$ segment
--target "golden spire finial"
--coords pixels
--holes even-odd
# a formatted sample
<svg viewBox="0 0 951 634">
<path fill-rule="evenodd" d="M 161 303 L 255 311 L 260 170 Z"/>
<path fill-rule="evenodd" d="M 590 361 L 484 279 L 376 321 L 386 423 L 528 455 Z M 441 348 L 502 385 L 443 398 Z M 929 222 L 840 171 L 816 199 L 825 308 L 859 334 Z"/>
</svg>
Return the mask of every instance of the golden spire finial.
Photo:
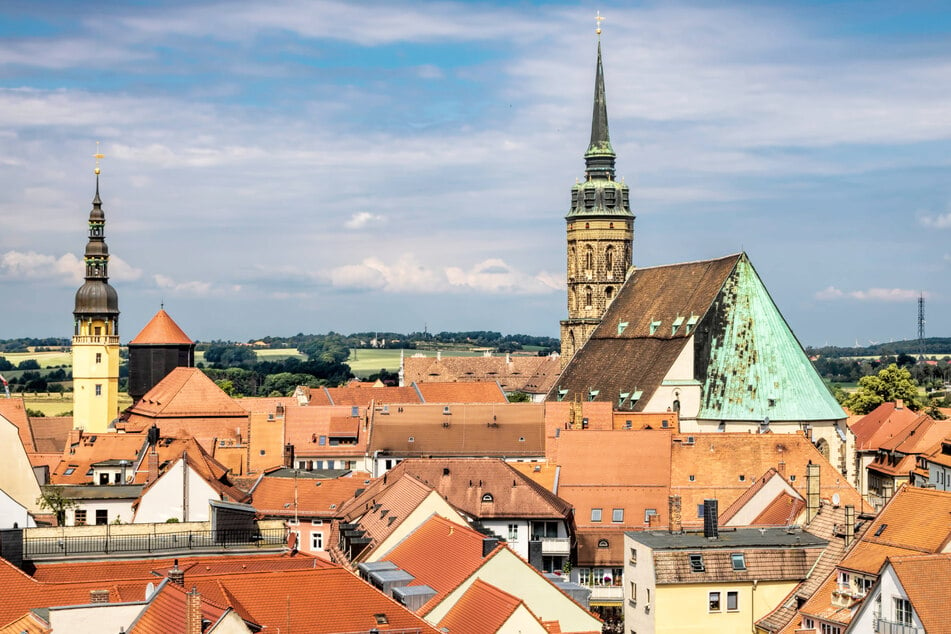
<svg viewBox="0 0 951 634">
<path fill-rule="evenodd" d="M 97 152 L 93 156 L 96 160 L 94 172 L 97 176 L 100 174 L 100 160 L 106 156 L 100 152 L 100 142 L 98 141 L 96 142 L 97 148 Z"/>
<path fill-rule="evenodd" d="M 605 18 L 600 15 L 600 11 L 597 11 L 596 20 L 596 33 L 599 37 L 602 31 L 601 27 L 601 23 Z"/>
</svg>

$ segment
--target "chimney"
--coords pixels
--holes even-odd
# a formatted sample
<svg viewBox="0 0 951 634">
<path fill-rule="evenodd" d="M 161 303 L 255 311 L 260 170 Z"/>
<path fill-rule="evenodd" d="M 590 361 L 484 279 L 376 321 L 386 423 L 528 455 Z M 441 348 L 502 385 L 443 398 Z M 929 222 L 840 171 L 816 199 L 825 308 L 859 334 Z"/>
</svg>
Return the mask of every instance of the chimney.
<svg viewBox="0 0 951 634">
<path fill-rule="evenodd" d="M 289 443 L 284 445 L 284 460 L 283 462 L 285 467 L 291 468 L 294 466 L 295 456 L 295 446 Z"/>
<path fill-rule="evenodd" d="M 704 537 L 714 539 L 718 538 L 718 499 L 704 499 Z"/>
<path fill-rule="evenodd" d="M 167 576 L 170 582 L 175 583 L 181 586 L 184 586 L 184 572 L 179 568 L 178 563 L 177 557 L 174 561 L 173 568 L 168 571 Z"/>
<path fill-rule="evenodd" d="M 806 508 L 807 512 L 806 517 L 806 523 L 811 522 L 818 513 L 820 505 L 820 468 L 818 464 L 813 464 L 811 461 L 807 466 L 807 475 Z"/>
<path fill-rule="evenodd" d="M 186 628 L 185 630 L 186 634 L 202 634 L 202 625 L 201 596 L 194 586 L 191 591 L 186 594 Z"/>
<path fill-rule="evenodd" d="M 109 590 L 102 589 L 98 590 L 90 590 L 90 604 L 100 604 L 109 603 L 110 594 Z"/>
<path fill-rule="evenodd" d="M 682 520 L 682 505 L 681 496 L 677 495 L 670 495 L 668 508 L 669 512 L 669 531 L 672 533 L 683 533 Z"/>
<path fill-rule="evenodd" d="M 785 461 L 780 461 L 777 467 L 777 471 L 781 476 L 785 478 L 786 476 L 786 465 Z"/>
<path fill-rule="evenodd" d="M 159 471 L 159 459 L 155 445 L 153 445 L 148 449 L 147 462 L 147 473 L 146 484 L 151 483 L 158 479 Z"/>
<path fill-rule="evenodd" d="M 854 540 L 855 520 L 855 510 L 853 505 L 845 505 L 845 546 L 849 547 Z"/>
<path fill-rule="evenodd" d="M 499 539 L 496 537 L 484 537 L 483 540 L 482 556 L 485 557 L 494 550 L 499 544 Z"/>
<path fill-rule="evenodd" d="M 903 399 L 896 399 L 895 402 L 895 409 L 898 410 L 902 410 L 904 406 L 903 403 Z"/>
</svg>

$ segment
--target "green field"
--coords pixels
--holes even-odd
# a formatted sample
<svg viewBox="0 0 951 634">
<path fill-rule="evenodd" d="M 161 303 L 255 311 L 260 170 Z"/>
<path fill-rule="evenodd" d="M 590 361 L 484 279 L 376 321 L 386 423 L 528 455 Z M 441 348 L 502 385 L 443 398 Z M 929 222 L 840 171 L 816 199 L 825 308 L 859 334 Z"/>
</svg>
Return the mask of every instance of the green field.
<svg viewBox="0 0 951 634">
<path fill-rule="evenodd" d="M 357 377 L 365 377 L 378 372 L 382 369 L 395 373 L 399 368 L 400 362 L 400 353 L 404 351 L 406 358 L 419 353 L 423 354 L 427 357 L 435 357 L 436 350 L 365 349 L 360 349 L 350 349 L 350 356 L 346 362 Z M 478 357 L 484 354 L 480 351 L 450 349 L 441 351 L 443 356 Z"/>
<path fill-rule="evenodd" d="M 36 352 L 14 353 L 4 353 L 0 355 L 11 363 L 16 366 L 24 360 L 33 359 L 37 360 L 41 368 L 46 368 L 64 365 L 70 366 L 72 363 L 71 353 L 66 351 L 55 351 L 53 352 Z"/>
<path fill-rule="evenodd" d="M 18 397 L 23 396 L 26 409 L 41 411 L 46 417 L 60 416 L 69 413 L 73 409 L 72 392 L 60 394 L 50 393 L 29 393 L 15 395 Z M 119 393 L 119 407 L 120 411 L 130 406 L 132 402 L 131 398 L 125 393 Z"/>
</svg>

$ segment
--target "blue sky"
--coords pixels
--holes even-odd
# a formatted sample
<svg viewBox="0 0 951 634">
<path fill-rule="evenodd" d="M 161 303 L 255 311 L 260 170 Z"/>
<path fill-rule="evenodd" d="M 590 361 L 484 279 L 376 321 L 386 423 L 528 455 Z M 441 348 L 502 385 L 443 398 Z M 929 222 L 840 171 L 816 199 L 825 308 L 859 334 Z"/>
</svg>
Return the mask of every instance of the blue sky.
<svg viewBox="0 0 951 634">
<path fill-rule="evenodd" d="M 637 267 L 710 258 L 745 249 L 795 333 L 805 345 L 869 343 L 917 336 L 917 294 L 927 296 L 928 336 L 951 336 L 951 9 L 941 2 L 760 2 L 756 3 L 418 2 L 358 3 L 280 0 L 272 2 L 13 2 L 0 5 L 0 270 L 0 336 L 69 336 L 94 181 L 92 155 L 102 143 L 102 192 L 124 341 L 132 338 L 162 304 L 193 339 L 242 339 L 301 332 L 486 329 L 556 336 L 566 312 L 564 218 L 589 136 L 596 44 L 593 16 L 600 9 L 610 125 L 619 174 L 632 187 Z"/>
</svg>

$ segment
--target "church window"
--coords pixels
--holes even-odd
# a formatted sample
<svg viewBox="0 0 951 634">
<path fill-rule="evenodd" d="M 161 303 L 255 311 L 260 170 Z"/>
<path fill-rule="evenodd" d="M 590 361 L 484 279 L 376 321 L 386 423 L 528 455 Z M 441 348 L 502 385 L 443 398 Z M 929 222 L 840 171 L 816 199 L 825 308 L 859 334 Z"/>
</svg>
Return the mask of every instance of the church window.
<svg viewBox="0 0 951 634">
<path fill-rule="evenodd" d="M 591 287 L 586 287 L 586 308 L 591 308 L 593 304 L 593 293 Z"/>
<path fill-rule="evenodd" d="M 594 259 L 593 250 L 590 245 L 586 247 L 585 256 L 585 269 L 590 270 L 594 268 Z"/>
<path fill-rule="evenodd" d="M 613 296 L 614 288 L 609 286 L 605 288 L 605 297 L 607 300 L 611 300 Z"/>
<path fill-rule="evenodd" d="M 614 268 L 614 246 L 607 246 L 605 253 L 605 265 L 607 270 L 610 271 Z"/>
</svg>

